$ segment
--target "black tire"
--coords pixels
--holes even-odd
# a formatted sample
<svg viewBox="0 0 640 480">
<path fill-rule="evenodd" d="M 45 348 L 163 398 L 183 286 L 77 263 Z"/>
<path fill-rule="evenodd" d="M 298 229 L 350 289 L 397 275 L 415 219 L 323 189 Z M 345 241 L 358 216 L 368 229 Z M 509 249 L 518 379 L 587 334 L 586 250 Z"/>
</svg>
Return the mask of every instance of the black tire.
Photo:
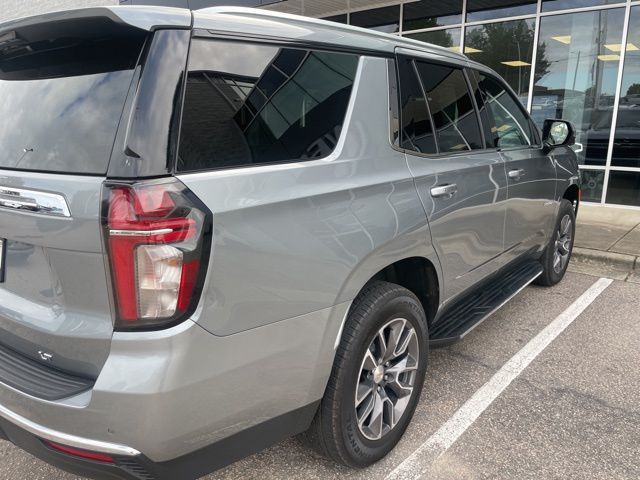
<svg viewBox="0 0 640 480">
<path fill-rule="evenodd" d="M 551 286 L 555 285 L 561 281 L 565 274 L 571 257 L 575 239 L 575 232 L 576 218 L 574 206 L 569 200 L 563 199 L 560 205 L 558 217 L 555 224 L 551 240 L 540 260 L 544 269 L 542 274 L 536 279 L 535 284 L 543 286 Z M 555 268 L 554 265 L 556 254 L 558 250 L 556 243 L 562 235 L 562 222 L 565 217 L 568 217 L 571 223 L 570 233 L 571 237 L 568 246 L 568 256 L 566 262 L 562 263 L 561 268 Z"/>
<path fill-rule="evenodd" d="M 337 462 L 350 467 L 363 468 L 383 458 L 400 440 L 413 415 L 421 393 L 427 365 L 428 343 L 427 321 L 422 305 L 413 293 L 398 285 L 376 280 L 364 288 L 354 301 L 344 327 L 342 338 L 337 351 L 331 375 L 322 401 L 311 427 L 304 435 L 306 442 L 321 454 Z M 405 319 L 414 328 L 418 343 L 417 367 L 409 400 L 397 423 L 378 440 L 369 440 L 361 431 L 357 423 L 355 394 L 361 373 L 364 357 L 378 331 L 394 319 Z"/>
</svg>

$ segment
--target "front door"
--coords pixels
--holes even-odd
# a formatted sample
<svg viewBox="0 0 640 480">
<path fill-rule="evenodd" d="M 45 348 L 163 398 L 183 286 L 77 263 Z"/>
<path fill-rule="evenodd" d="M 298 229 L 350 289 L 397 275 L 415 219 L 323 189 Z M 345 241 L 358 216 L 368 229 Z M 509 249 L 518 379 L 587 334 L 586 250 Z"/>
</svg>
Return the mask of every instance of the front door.
<svg viewBox="0 0 640 480">
<path fill-rule="evenodd" d="M 551 157 L 543 154 L 536 132 L 522 106 L 505 85 L 496 78 L 481 72 L 477 72 L 477 81 L 485 103 L 494 138 L 495 145 L 499 150 L 505 162 L 508 185 L 507 215 L 505 229 L 505 248 L 508 253 L 505 259 L 510 260 L 538 251 L 545 246 L 549 239 L 553 228 L 557 206 L 556 197 L 556 167 Z"/>
</svg>

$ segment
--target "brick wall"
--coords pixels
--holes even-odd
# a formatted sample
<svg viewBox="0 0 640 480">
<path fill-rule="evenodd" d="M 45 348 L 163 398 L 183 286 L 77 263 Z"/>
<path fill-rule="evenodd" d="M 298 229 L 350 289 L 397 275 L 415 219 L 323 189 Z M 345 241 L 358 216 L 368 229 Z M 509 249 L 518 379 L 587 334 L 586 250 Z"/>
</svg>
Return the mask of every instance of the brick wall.
<svg viewBox="0 0 640 480">
<path fill-rule="evenodd" d="M 0 0 L 0 22 L 11 19 L 65 9 L 107 5 L 117 5 L 120 0 Z"/>
</svg>

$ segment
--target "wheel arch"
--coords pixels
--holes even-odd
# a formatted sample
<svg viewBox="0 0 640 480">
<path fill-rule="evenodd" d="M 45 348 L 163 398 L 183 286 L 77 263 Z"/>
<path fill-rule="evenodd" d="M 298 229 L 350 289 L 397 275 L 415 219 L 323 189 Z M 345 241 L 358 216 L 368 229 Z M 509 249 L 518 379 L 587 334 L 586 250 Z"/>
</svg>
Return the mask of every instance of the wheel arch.
<svg viewBox="0 0 640 480">
<path fill-rule="evenodd" d="M 563 194 L 562 198 L 569 200 L 573 204 L 576 215 L 577 214 L 580 202 L 580 188 L 575 184 L 570 184 L 566 189 Z"/>
<path fill-rule="evenodd" d="M 409 257 L 395 262 L 385 267 L 376 273 L 363 287 L 364 288 L 370 283 L 377 280 L 381 280 L 402 286 L 416 295 L 422 305 L 426 315 L 428 325 L 431 324 L 437 312 L 440 300 L 440 289 L 436 267 L 431 261 L 423 257 Z"/>
<path fill-rule="evenodd" d="M 424 309 L 428 326 L 432 323 L 440 305 L 441 289 L 440 275 L 435 263 L 427 257 L 417 256 L 408 256 L 394 261 L 379 269 L 369 276 L 354 293 L 353 299 L 371 283 L 378 280 L 382 280 L 402 286 L 416 295 Z M 344 325 L 354 305 L 351 304 L 344 318 L 336 344 L 340 341 Z"/>
</svg>

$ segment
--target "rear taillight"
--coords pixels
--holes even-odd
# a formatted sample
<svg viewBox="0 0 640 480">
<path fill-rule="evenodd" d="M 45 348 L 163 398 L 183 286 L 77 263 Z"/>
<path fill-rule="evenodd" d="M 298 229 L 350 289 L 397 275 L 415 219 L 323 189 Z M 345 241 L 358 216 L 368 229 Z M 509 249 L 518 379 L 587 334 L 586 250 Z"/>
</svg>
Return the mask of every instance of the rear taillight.
<svg viewBox="0 0 640 480">
<path fill-rule="evenodd" d="M 209 256 L 211 224 L 211 215 L 207 208 L 177 179 L 159 182 L 121 183 L 107 183 L 105 187 L 106 200 L 104 218 L 105 232 L 118 315 L 116 325 L 118 329 L 145 329 L 165 327 L 185 319 L 197 306 Z"/>
</svg>

